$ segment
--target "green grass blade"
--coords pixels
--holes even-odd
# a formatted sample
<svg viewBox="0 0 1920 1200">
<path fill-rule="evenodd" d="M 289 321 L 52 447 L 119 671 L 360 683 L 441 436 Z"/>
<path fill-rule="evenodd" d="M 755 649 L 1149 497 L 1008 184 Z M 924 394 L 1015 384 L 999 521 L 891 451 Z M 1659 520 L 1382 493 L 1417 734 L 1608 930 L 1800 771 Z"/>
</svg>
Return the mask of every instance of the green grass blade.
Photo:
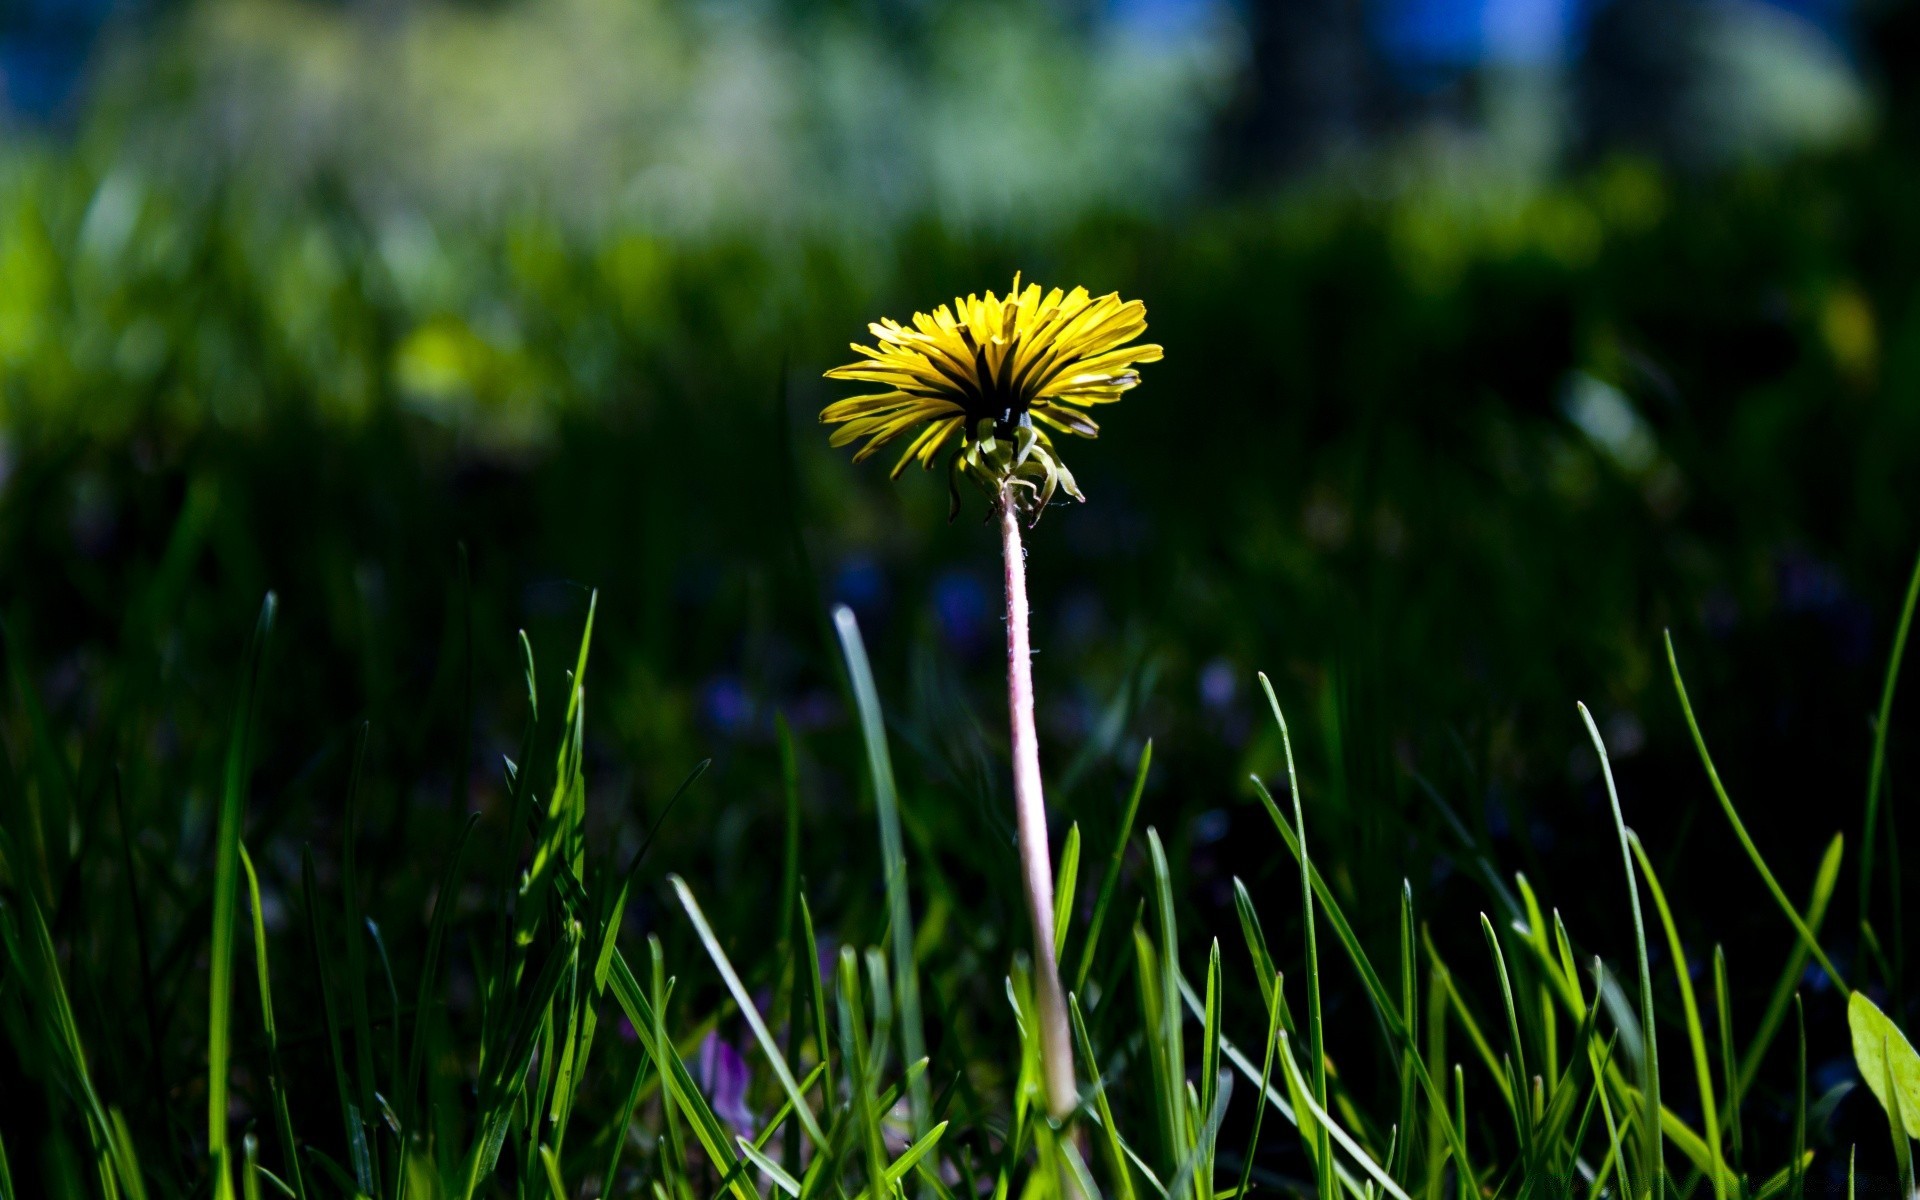
<svg viewBox="0 0 1920 1200">
<path fill-rule="evenodd" d="M 1088 1074 L 1099 1123 L 1107 1141 L 1119 1200 L 1137 1200 L 1128 1163 L 1129 1154 L 1124 1147 L 1116 1125 L 1107 1092 L 1106 1080 L 1088 1034 L 1077 996 L 1069 995 L 1069 1008 L 1076 1040 Z"/>
<path fill-rule="evenodd" d="M 1745 852 L 1760 874 L 1769 892 L 1814 956 L 1845 997 L 1851 990 L 1834 967 L 1812 932 L 1788 899 L 1747 831 L 1722 782 L 1706 745 L 1691 705 L 1679 670 L 1670 632 L 1664 638 L 1671 675 L 1687 725 L 1714 792 Z"/>
<path fill-rule="evenodd" d="M 1742 1096 L 1738 1082 L 1738 1070 L 1732 1031 L 1730 990 L 1726 957 L 1722 946 L 1716 944 L 1713 958 L 1717 1030 L 1720 1052 L 1723 1092 L 1722 1123 L 1729 1131 L 1729 1156 L 1732 1168 L 1737 1175 L 1742 1157 L 1742 1141 L 1741 1120 Z"/>
<path fill-rule="evenodd" d="M 794 1109 L 795 1116 L 815 1147 L 824 1147 L 826 1139 L 774 1037 L 761 1017 L 751 994 L 733 967 L 691 891 L 680 876 L 670 875 L 669 880 L 703 944 L 738 1006 L 740 1013 L 754 1035 Z"/>
<path fill-rule="evenodd" d="M 245 658 L 240 693 L 225 759 L 213 868 L 213 927 L 209 958 L 208 1112 L 208 1148 L 216 1173 L 216 1197 L 232 1195 L 232 1172 L 227 1127 L 231 1039 L 232 976 L 239 875 L 239 855 L 246 796 L 251 772 L 252 748 L 265 651 L 275 620 L 278 599 L 270 592 L 263 602 Z"/>
<path fill-rule="evenodd" d="M 1203 1112 L 1212 1112 L 1214 1095 L 1220 1084 L 1220 1069 L 1219 1065 L 1223 998 L 1219 944 L 1216 938 L 1211 944 L 1208 961 L 1202 1029 L 1202 1053 L 1200 1107 Z"/>
<path fill-rule="evenodd" d="M 1190 1151 L 1192 1144 L 1191 1118 L 1181 1093 L 1187 1078 L 1179 997 L 1178 938 L 1169 868 L 1164 850 L 1156 830 L 1150 827 L 1147 832 L 1154 884 L 1153 905 L 1160 941 L 1152 964 L 1157 972 L 1154 987 L 1158 1020 L 1147 1027 L 1146 1036 L 1156 1043 L 1158 1057 L 1163 1066 L 1161 1106 L 1165 1122 L 1170 1160 L 1176 1163 Z"/>
<path fill-rule="evenodd" d="M 305 1200 L 306 1193 L 304 1175 L 299 1162 L 298 1145 L 292 1126 L 288 1095 L 288 1081 L 280 1059 L 277 1028 L 273 1008 L 267 940 L 257 874 L 243 843 L 239 848 L 239 860 L 245 875 L 250 900 L 257 983 L 269 1064 L 269 1081 L 277 1130 L 287 1171 L 292 1180 L 291 1194 Z"/>
<path fill-rule="evenodd" d="M 1056 959 L 1063 957 L 1073 909 L 1073 902 L 1078 880 L 1081 842 L 1078 821 L 1071 824 L 1063 844 L 1060 861 L 1056 873 L 1054 920 L 1054 947 Z"/>
<path fill-rule="evenodd" d="M 1398 1200 L 1412 1199 L 1361 1146 L 1335 1122 L 1331 1114 L 1319 1105 L 1308 1089 L 1302 1072 L 1294 1058 L 1287 1035 L 1282 1030 L 1280 1055 L 1283 1068 L 1294 1081 L 1301 1096 L 1310 1109 L 1320 1130 L 1339 1145 L 1387 1194 Z M 1330 1180 L 1336 1178 L 1331 1170 L 1322 1173 Z"/>
<path fill-rule="evenodd" d="M 1319 1110 L 1326 1110 L 1328 1093 L 1324 1054 L 1324 1036 L 1311 861 L 1307 846 L 1303 807 L 1288 726 L 1270 681 L 1263 671 L 1258 677 L 1281 734 L 1294 813 L 1294 833 L 1298 851 L 1306 973 L 1308 1050 L 1312 1060 L 1312 1099 Z M 1334 1180 L 1331 1172 L 1323 1168 L 1332 1162 L 1328 1133 L 1323 1123 L 1319 1133 L 1320 1142 L 1318 1160 L 1323 1166 L 1318 1179 L 1320 1200 L 1333 1200 Z"/>
<path fill-rule="evenodd" d="M 1717 1200 L 1725 1200 L 1728 1184 L 1720 1140 L 1720 1122 L 1712 1085 L 1712 1073 L 1704 1026 L 1688 969 L 1684 947 L 1664 891 L 1638 836 L 1629 831 L 1629 840 L 1664 930 L 1682 1001 L 1682 1007 L 1700 1098 L 1704 1131 L 1703 1135 L 1710 1161 L 1709 1176 Z"/>
<path fill-rule="evenodd" d="M 1305 873 L 1320 907 L 1359 975 L 1390 1044 L 1413 1057 L 1413 1073 L 1432 1105 L 1444 1118 L 1445 1096 L 1418 1054 L 1415 1031 L 1398 1015 L 1396 999 L 1389 993 L 1334 896 L 1315 865 L 1302 854 L 1300 842 L 1269 791 L 1258 778 L 1249 778 L 1282 839 Z M 1450 993 L 1463 1020 L 1501 1082 L 1503 1092 L 1511 1091 L 1498 1064 L 1457 992 Z M 1451 1119 L 1442 1122 L 1457 1154 L 1465 1155 L 1465 1146 Z M 1439 961 L 1429 940 L 1424 944 L 1435 962 Z M 1251 912 L 1250 902 L 1241 914 L 1244 922 Z"/>
<path fill-rule="evenodd" d="M 1804 974 L 1809 952 L 1807 941 L 1796 938 L 1787 962 L 1778 978 L 1758 1029 L 1741 1058 L 1738 1081 L 1741 1094 L 1751 1090 L 1758 1075 L 1761 1062 L 1786 1018 Z M 1837 833 L 1828 846 L 1817 872 L 1805 918 L 1808 928 L 1817 934 L 1822 926 L 1835 890 L 1843 860 L 1844 836 Z"/>
<path fill-rule="evenodd" d="M 1075 975 L 1074 992 L 1084 991 L 1110 904 L 1117 888 L 1126 849 L 1144 790 L 1152 758 L 1153 742 L 1150 738 L 1144 744 L 1127 804 L 1117 831 L 1115 844 L 1100 886 Z"/>
<path fill-rule="evenodd" d="M 724 1127 L 706 1102 L 671 1041 L 656 1035 L 656 1014 L 623 955 L 615 951 L 609 985 L 644 1047 L 661 1071 L 668 1096 L 687 1117 L 702 1148 L 721 1167 L 730 1171 L 740 1160 Z M 730 1185 L 739 1200 L 762 1200 L 749 1180 L 738 1178 Z"/>
<path fill-rule="evenodd" d="M 1797 1200 L 1804 1196 L 1804 1178 L 1802 1161 L 1806 1146 L 1807 1086 L 1806 1045 L 1804 1007 L 1797 992 L 1794 997 L 1794 1008 L 1797 1037 L 1796 1076 L 1796 1094 L 1792 1134 L 1792 1158 L 1789 1163 L 1790 1191 Z"/>
<path fill-rule="evenodd" d="M 1605 744 L 1584 703 L 1576 705 L 1599 757 L 1615 823 L 1631 903 L 1639 977 L 1643 1046 L 1645 1109 L 1641 1119 L 1646 1177 L 1639 1188 L 1659 1200 L 1665 1191 L 1662 1148 L 1660 1085 L 1654 1003 L 1646 933 L 1630 844 L 1630 834 L 1625 823 Z"/>
<path fill-rule="evenodd" d="M 854 613 L 843 604 L 832 613 L 858 706 L 876 804 L 891 929 L 892 971 L 903 1062 L 914 1062 L 926 1056 L 904 846 L 900 823 L 897 792 L 878 693 Z M 923 1078 L 908 1093 L 915 1134 L 925 1134 L 930 1110 L 929 1087 Z"/>
<path fill-rule="evenodd" d="M 1859 919 L 1864 922 L 1869 918 L 1872 880 L 1875 867 L 1875 835 L 1884 774 L 1887 738 L 1899 675 L 1920 594 L 1920 558 L 1916 558 L 1905 595 L 1888 660 L 1875 724 L 1862 829 L 1862 853 L 1858 883 Z"/>
<path fill-rule="evenodd" d="M 1282 1005 L 1280 1001 L 1280 990 L 1277 981 L 1268 1001 L 1269 1019 L 1265 1050 L 1255 1101 L 1255 1112 L 1244 1154 L 1241 1172 L 1233 1194 L 1237 1199 L 1247 1195 L 1267 1104 L 1264 1102 L 1271 1086 L 1272 1071 L 1281 1025 Z"/>
<path fill-rule="evenodd" d="M 826 1071 L 824 1078 L 824 1094 L 829 1098 L 837 1095 L 831 1059 L 831 1044 L 829 1032 L 829 1008 L 826 996 L 824 974 L 821 968 L 818 946 L 809 905 L 803 894 L 799 899 L 805 957 L 806 974 L 809 982 L 810 1002 L 813 1013 L 817 1052 Z"/>
<path fill-rule="evenodd" d="M 936 1148 L 948 1127 L 948 1122 L 941 1122 L 905 1150 L 884 1172 L 889 1185 L 895 1185 L 924 1158 Z"/>
<path fill-rule="evenodd" d="M 766 1175 L 771 1183 L 791 1197 L 800 1197 L 802 1189 L 800 1182 L 792 1177 L 781 1164 L 763 1152 L 744 1136 L 736 1136 L 735 1142 L 743 1156 Z"/>
<path fill-rule="evenodd" d="M 609 1122 L 606 1138 L 609 1144 L 607 1164 L 601 1174 L 603 1194 L 610 1194 L 616 1185 L 620 1163 L 628 1140 L 629 1129 L 653 1060 L 643 1052 L 636 1064 L 624 1101 L 614 1112 Z"/>
</svg>

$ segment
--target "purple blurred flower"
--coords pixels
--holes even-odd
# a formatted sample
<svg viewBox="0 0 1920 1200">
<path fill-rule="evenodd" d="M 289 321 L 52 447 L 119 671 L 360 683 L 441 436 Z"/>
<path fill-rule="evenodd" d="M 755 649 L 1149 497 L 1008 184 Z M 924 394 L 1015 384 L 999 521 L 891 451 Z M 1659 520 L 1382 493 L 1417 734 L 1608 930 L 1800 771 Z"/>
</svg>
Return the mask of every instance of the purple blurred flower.
<svg viewBox="0 0 1920 1200">
<path fill-rule="evenodd" d="M 716 1114 L 741 1133 L 752 1137 L 757 1122 L 745 1103 L 751 1075 L 742 1055 L 729 1043 L 711 1031 L 702 1042 L 695 1063 L 696 1081 Z"/>
</svg>

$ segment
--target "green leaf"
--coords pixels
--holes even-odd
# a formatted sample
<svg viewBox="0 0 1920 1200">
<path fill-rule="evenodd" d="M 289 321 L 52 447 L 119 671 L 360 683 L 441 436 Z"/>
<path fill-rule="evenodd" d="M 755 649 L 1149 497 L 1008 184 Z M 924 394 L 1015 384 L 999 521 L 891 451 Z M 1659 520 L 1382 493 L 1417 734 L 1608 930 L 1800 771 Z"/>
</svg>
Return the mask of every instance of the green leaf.
<svg viewBox="0 0 1920 1200">
<path fill-rule="evenodd" d="M 1848 1017 L 1855 1061 L 1868 1086 L 1890 1118 L 1895 1112 L 1893 1089 L 1898 1090 L 1898 1107 L 1909 1137 L 1920 1137 L 1920 1055 L 1893 1022 L 1868 998 L 1856 990 L 1848 1001 Z"/>
</svg>

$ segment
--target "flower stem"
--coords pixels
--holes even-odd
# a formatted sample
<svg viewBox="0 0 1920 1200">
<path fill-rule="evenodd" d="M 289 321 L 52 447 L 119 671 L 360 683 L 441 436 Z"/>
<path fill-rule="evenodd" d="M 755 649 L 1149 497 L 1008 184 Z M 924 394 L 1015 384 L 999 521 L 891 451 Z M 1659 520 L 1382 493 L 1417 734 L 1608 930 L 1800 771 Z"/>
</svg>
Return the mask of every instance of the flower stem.
<svg viewBox="0 0 1920 1200">
<path fill-rule="evenodd" d="M 1076 1105 L 1076 1091 L 1066 1002 L 1055 953 L 1054 886 L 1035 721 L 1024 553 L 1011 483 L 1002 487 L 999 504 L 1005 576 L 1008 649 L 1008 685 L 1016 814 L 1023 881 L 1031 919 L 1043 1066 L 1049 1114 L 1058 1121 L 1068 1117 Z"/>
</svg>

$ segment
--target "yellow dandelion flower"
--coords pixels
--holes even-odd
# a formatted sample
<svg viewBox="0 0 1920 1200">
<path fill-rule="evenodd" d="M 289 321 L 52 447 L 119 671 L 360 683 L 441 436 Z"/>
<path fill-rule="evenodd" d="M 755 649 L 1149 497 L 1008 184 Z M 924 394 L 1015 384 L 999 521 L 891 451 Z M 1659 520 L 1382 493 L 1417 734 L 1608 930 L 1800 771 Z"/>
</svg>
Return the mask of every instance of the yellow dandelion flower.
<svg viewBox="0 0 1920 1200">
<path fill-rule="evenodd" d="M 1099 432 L 1087 409 L 1117 400 L 1140 382 L 1135 365 L 1161 359 L 1160 345 L 1130 344 L 1146 330 L 1145 304 L 1110 294 L 1094 299 L 1084 288 L 1043 290 L 1016 277 L 1006 297 L 970 295 L 928 313 L 915 313 L 909 327 L 887 318 L 868 326 L 878 345 L 851 345 L 862 360 L 829 370 L 826 377 L 876 384 L 885 390 L 837 401 L 821 411 L 821 422 L 838 425 L 829 442 L 837 448 L 865 439 L 853 458 L 857 463 L 906 434 L 914 434 L 891 473 L 895 479 L 916 459 L 927 470 L 957 433 L 961 442 L 949 462 L 949 488 L 957 511 L 956 477 L 964 472 L 997 496 L 1018 484 L 1036 509 L 1044 508 L 1058 486 L 1077 499 L 1084 498 L 1054 448 L 1049 430 L 1091 438 Z"/>
</svg>

